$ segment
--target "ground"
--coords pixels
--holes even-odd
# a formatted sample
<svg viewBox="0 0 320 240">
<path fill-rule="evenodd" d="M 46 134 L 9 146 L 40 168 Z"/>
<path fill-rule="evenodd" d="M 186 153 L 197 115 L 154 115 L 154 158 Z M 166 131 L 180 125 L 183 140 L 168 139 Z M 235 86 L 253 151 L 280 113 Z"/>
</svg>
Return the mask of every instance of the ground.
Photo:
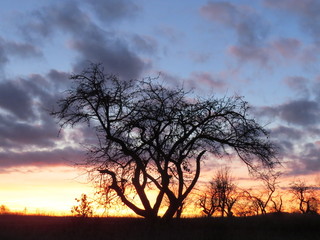
<svg viewBox="0 0 320 240">
<path fill-rule="evenodd" d="M 219 218 L 207 219 L 209 218 L 201 218 L 174 220 L 168 223 L 159 222 L 150 224 L 146 223 L 144 219 L 126 218 L 91 218 L 83 219 L 72 217 L 21 216 L 17 215 L 0 215 L 0 240 L 6 240 L 13 239 L 17 240 L 21 239 L 26 240 L 41 239 L 50 240 L 57 239 L 62 240 L 66 239 L 71 240 L 75 239 L 79 240 L 104 239 L 116 240 L 127 239 L 125 240 L 136 239 L 142 240 L 146 239 L 157 240 L 163 239 L 170 240 L 177 240 L 181 239 L 185 240 L 194 239 L 198 240 L 221 239 L 229 240 L 233 239 L 260 240 L 284 240 L 288 239 L 293 240 L 320 240 L 320 216 L 308 215 L 309 216 L 299 215 L 261 216 L 255 217 L 223 219 Z"/>
</svg>

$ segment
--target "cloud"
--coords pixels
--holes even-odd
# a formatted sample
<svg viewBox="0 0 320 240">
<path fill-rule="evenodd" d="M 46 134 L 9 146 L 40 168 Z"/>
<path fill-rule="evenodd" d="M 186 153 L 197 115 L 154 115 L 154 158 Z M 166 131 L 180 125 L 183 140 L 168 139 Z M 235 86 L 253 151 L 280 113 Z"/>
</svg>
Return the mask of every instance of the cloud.
<svg viewBox="0 0 320 240">
<path fill-rule="evenodd" d="M 107 0 L 109 1 L 101 0 L 86 0 L 86 2 L 90 4 L 90 6 L 95 12 L 100 19 L 102 21 L 107 22 L 111 22 L 118 21 L 126 19 L 131 19 L 138 15 L 141 10 L 141 7 L 137 5 L 134 1 L 126 0 Z"/>
<path fill-rule="evenodd" d="M 221 24 L 235 31 L 237 38 L 237 45 L 233 45 L 228 48 L 228 52 L 242 62 L 245 61 L 257 61 L 261 64 L 265 64 L 268 60 L 268 54 L 263 45 L 267 36 L 268 31 L 268 27 L 254 10 L 248 6 L 234 4 L 227 2 L 209 2 L 200 9 L 201 15 L 213 22 Z"/>
<path fill-rule="evenodd" d="M 66 147 L 62 149 L 53 149 L 53 150 L 21 152 L 18 153 L 9 151 L 0 152 L 0 168 L 7 168 L 21 166 L 50 166 L 69 165 L 73 165 L 74 163 L 78 163 L 82 160 L 84 155 L 83 151 L 69 147 Z"/>
<path fill-rule="evenodd" d="M 307 78 L 299 76 L 294 76 L 292 77 L 288 77 L 284 79 L 284 83 L 291 89 L 298 93 L 298 95 L 304 97 L 304 98 L 308 98 L 310 96 L 310 92 L 308 88 L 309 82 L 310 82 Z"/>
<path fill-rule="evenodd" d="M 279 115 L 281 119 L 290 123 L 291 123 L 304 126 L 306 125 L 310 125 L 315 124 L 320 122 L 320 107 L 318 102 L 309 100 L 294 100 L 294 101 L 284 104 L 278 107 Z"/>
<path fill-rule="evenodd" d="M 200 9 L 200 13 L 205 17 L 211 21 L 218 22 L 235 30 L 236 31 L 239 43 L 242 46 L 253 46 L 257 45 L 266 37 L 267 29 L 266 25 L 262 22 L 260 17 L 255 13 L 253 9 L 247 6 L 243 6 L 237 5 L 227 2 L 209 2 L 204 6 Z"/>
<path fill-rule="evenodd" d="M 132 37 L 132 41 L 135 48 L 136 49 L 143 53 L 152 54 L 154 54 L 157 50 L 158 46 L 157 42 L 153 37 L 147 36 L 142 36 L 135 34 Z"/>
<path fill-rule="evenodd" d="M 59 94 L 51 91 L 54 90 L 55 83 L 48 81 L 40 75 L 35 74 L 23 79 L 19 78 L 15 79 L 9 79 L 4 82 L 0 82 L 0 148 L 21 150 L 25 148 L 36 147 L 42 148 L 55 146 L 59 129 L 53 118 L 49 114 L 48 110 L 54 106 Z"/>
<path fill-rule="evenodd" d="M 275 40 L 272 44 L 272 46 L 277 53 L 278 53 L 285 58 L 292 58 L 296 56 L 298 54 L 302 44 L 300 41 L 294 38 L 282 38 Z"/>
<path fill-rule="evenodd" d="M 265 116 L 271 118 L 277 118 L 290 124 L 292 124 L 305 127 L 315 125 L 320 123 L 320 107 L 319 102 L 312 100 L 303 99 L 295 100 L 276 106 L 272 107 L 263 107 L 252 109 L 256 116 Z"/>
<path fill-rule="evenodd" d="M 59 130 L 57 127 L 57 125 L 47 119 L 41 123 L 35 124 L 23 122 L 17 122 L 13 117 L 0 115 L 0 133 L 1 137 L 0 142 L 0 147 L 3 147 L 7 149 L 17 149 L 15 150 L 26 148 L 33 146 L 41 148 L 46 147 L 54 147 L 58 139 L 57 136 Z"/>
<path fill-rule="evenodd" d="M 291 139 L 295 141 L 300 140 L 303 136 L 303 132 L 300 130 L 290 127 L 288 127 L 280 125 L 275 128 L 274 127 L 271 131 L 271 135 L 276 138 L 279 139 Z"/>
<path fill-rule="evenodd" d="M 246 62 L 248 61 L 257 62 L 262 65 L 262 66 L 267 64 L 269 60 L 269 56 L 268 51 L 267 49 L 261 47 L 247 46 L 230 46 L 228 50 L 229 53 L 234 56 L 241 62 Z"/>
<path fill-rule="evenodd" d="M 315 173 L 320 171 L 320 147 L 318 142 L 311 142 L 313 143 L 308 143 L 304 144 L 301 148 L 301 150 L 298 154 L 292 155 L 291 156 L 292 161 L 288 163 L 289 171 L 288 175 L 302 175 Z"/>
<path fill-rule="evenodd" d="M 227 86 L 226 82 L 221 79 L 218 77 L 211 74 L 207 72 L 195 72 L 193 73 L 192 73 L 190 78 L 187 81 L 188 84 L 190 88 L 193 88 L 199 90 L 201 89 L 206 90 L 214 90 L 214 91 L 226 89 L 224 88 Z"/>
<path fill-rule="evenodd" d="M 14 116 L 12 117 L 22 120 L 34 119 L 35 118 L 35 114 L 32 107 L 32 99 L 28 92 L 24 88 L 23 84 L 19 84 L 19 82 L 9 81 L 5 81 L 7 82 L 0 82 L 0 109 L 6 110 L 8 112 Z"/>
<path fill-rule="evenodd" d="M 149 67 L 149 63 L 145 63 L 135 52 L 130 49 L 130 43 L 122 37 L 117 36 L 117 33 L 108 29 L 108 24 L 105 25 L 106 29 L 103 29 L 97 25 L 89 14 L 85 12 L 74 2 L 68 2 L 61 5 L 54 5 L 39 9 L 33 13 L 26 25 L 23 26 L 23 32 L 28 39 L 36 39 L 43 42 L 56 33 L 63 33 L 65 37 L 69 36 L 69 48 L 76 51 L 78 54 L 76 61 L 74 64 L 74 70 L 77 72 L 88 66 L 88 62 L 102 63 L 109 72 L 126 79 L 137 78 L 145 68 Z M 100 1 L 98 4 L 111 7 L 112 3 L 117 7 L 120 2 L 114 1 L 110 2 Z M 146 38 L 140 37 L 140 45 L 143 38 L 145 46 L 150 48 L 150 43 Z M 119 13 L 113 17 L 119 18 L 121 14 Z M 128 1 L 121 1 L 121 4 L 126 4 Z M 27 33 L 24 29 L 28 29 Z"/>
<path fill-rule="evenodd" d="M 41 51 L 35 46 L 31 44 L 27 43 L 20 42 L 7 40 L 1 37 L 0 38 L 0 64 L 4 64 L 8 62 L 10 58 L 15 57 L 19 57 L 23 59 L 29 58 L 32 57 L 41 57 L 42 55 Z"/>
<path fill-rule="evenodd" d="M 88 66 L 88 61 L 97 63 L 101 63 L 104 65 L 107 72 L 117 75 L 124 79 L 131 79 L 138 78 L 142 72 L 147 66 L 137 55 L 129 50 L 125 42 L 118 40 L 109 40 L 109 41 L 100 43 L 93 41 L 79 40 L 81 41 L 74 41 L 71 47 L 79 52 L 82 60 L 77 61 L 75 67 L 75 71 L 77 72 L 81 71 Z"/>
</svg>

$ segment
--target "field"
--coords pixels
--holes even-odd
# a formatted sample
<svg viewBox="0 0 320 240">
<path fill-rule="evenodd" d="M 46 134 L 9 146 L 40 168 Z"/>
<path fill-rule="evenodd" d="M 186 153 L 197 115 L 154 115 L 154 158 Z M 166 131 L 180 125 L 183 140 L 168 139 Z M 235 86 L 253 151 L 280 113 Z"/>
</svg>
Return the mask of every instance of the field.
<svg viewBox="0 0 320 240">
<path fill-rule="evenodd" d="M 273 216 L 264 216 L 226 219 L 216 218 L 211 219 L 201 218 L 174 220 L 169 223 L 164 223 L 160 222 L 152 224 L 146 223 L 143 219 L 127 218 L 94 218 L 82 219 L 71 217 L 22 216 L 16 215 L 0 215 L 0 240 L 14 239 L 17 240 L 21 239 L 32 240 L 34 239 L 49 240 L 57 239 L 62 240 L 66 239 L 89 240 L 93 239 L 97 240 L 108 239 L 120 240 L 125 239 L 137 239 L 142 240 L 146 239 L 157 240 L 164 239 L 169 240 L 190 239 L 201 240 L 208 239 L 261 240 L 283 240 L 287 239 L 294 240 L 320 240 L 320 216 L 287 215 Z"/>
</svg>

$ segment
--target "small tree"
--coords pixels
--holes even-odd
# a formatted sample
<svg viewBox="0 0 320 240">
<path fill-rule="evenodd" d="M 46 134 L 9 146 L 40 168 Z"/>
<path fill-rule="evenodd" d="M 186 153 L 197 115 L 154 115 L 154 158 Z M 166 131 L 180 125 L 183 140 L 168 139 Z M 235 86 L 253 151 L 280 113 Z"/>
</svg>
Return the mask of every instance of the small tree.
<svg viewBox="0 0 320 240">
<path fill-rule="evenodd" d="M 51 113 L 60 120 L 61 128 L 69 125 L 73 126 L 80 123 L 86 123 L 96 131 L 98 142 L 90 149 L 87 161 L 84 165 L 88 167 L 89 171 L 92 175 L 101 174 L 105 180 L 105 187 L 112 189 L 126 206 L 138 215 L 151 219 L 157 219 L 161 207 L 166 208 L 162 218 L 171 219 L 175 215 L 199 179 L 202 161 L 208 152 L 213 156 L 222 156 L 229 152 L 237 154 L 239 158 L 251 168 L 255 168 L 255 160 L 268 167 L 272 167 L 275 162 L 275 147 L 269 140 L 267 131 L 248 115 L 248 105 L 241 97 L 197 99 L 185 92 L 182 88 L 170 89 L 150 79 L 141 80 L 123 81 L 113 75 L 106 75 L 100 65 L 93 64 L 90 68 L 77 75 L 70 76 L 74 84 L 72 88 L 68 90 L 66 96 L 59 101 L 59 109 Z M 150 189 L 154 190 L 151 197 L 156 196 L 155 201 L 151 201 Z M 168 199 L 169 205 L 164 207 L 164 199 Z"/>
<path fill-rule="evenodd" d="M 224 168 L 217 171 L 214 177 L 210 182 L 207 191 L 200 197 L 199 201 L 199 205 L 202 209 L 203 213 L 210 217 L 218 210 L 223 218 L 225 214 L 230 217 L 234 215 L 232 211 L 234 205 L 238 199 L 239 195 L 236 191 L 236 185 L 234 184 L 228 168 Z"/>
<path fill-rule="evenodd" d="M 0 214 L 5 214 L 9 213 L 9 208 L 5 205 L 0 205 Z"/>
<path fill-rule="evenodd" d="M 281 211 L 282 205 L 282 199 L 280 196 L 280 203 L 274 199 L 274 195 L 278 183 L 277 180 L 281 174 L 282 173 L 278 172 L 269 171 L 267 172 L 262 172 L 258 173 L 257 179 L 262 181 L 263 186 L 261 190 L 257 193 L 253 194 L 254 193 L 247 192 L 247 194 L 252 201 L 253 206 L 254 210 L 255 208 L 256 214 L 260 214 L 264 215 L 267 214 L 267 209 L 271 202 L 272 204 L 273 202 L 273 207 L 277 209 L 277 211 Z M 272 208 L 272 206 L 269 207 Z"/>
<path fill-rule="evenodd" d="M 309 213 L 317 213 L 318 209 L 318 201 L 319 201 L 316 196 L 315 188 L 311 186 L 308 186 L 304 181 L 298 180 L 298 181 L 291 183 L 290 189 L 292 194 L 293 194 L 294 200 L 298 201 L 300 212 L 304 214 Z"/>
<path fill-rule="evenodd" d="M 87 196 L 86 194 L 82 194 L 80 199 L 75 198 L 75 199 L 79 204 L 80 205 L 73 206 L 71 210 L 71 213 L 76 216 L 79 217 L 85 218 L 87 217 L 91 217 L 93 214 L 93 207 L 91 206 L 92 202 L 88 201 Z"/>
</svg>

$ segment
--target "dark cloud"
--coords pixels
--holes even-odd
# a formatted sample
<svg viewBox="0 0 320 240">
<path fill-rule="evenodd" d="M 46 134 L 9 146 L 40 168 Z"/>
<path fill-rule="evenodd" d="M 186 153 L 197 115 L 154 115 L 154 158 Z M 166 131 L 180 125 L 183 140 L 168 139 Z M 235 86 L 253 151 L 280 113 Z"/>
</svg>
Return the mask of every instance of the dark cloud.
<svg viewBox="0 0 320 240">
<path fill-rule="evenodd" d="M 58 31 L 64 31 L 64 33 L 80 34 L 84 31 L 88 31 L 88 29 L 94 27 L 91 23 L 88 15 L 83 12 L 79 9 L 78 5 L 73 2 L 65 2 L 64 4 L 47 6 L 40 9 L 34 10 L 27 18 L 26 23 L 20 26 L 20 29 L 24 35 L 27 39 L 36 40 L 41 40 L 41 38 L 45 38 L 46 40 Z"/>
<path fill-rule="evenodd" d="M 284 83 L 290 88 L 296 92 L 301 96 L 305 98 L 307 98 L 311 95 L 310 94 L 308 86 L 310 81 L 306 78 L 301 76 L 291 76 L 293 77 L 288 77 L 284 79 Z"/>
<path fill-rule="evenodd" d="M 31 44 L 27 43 L 13 41 L 7 40 L 1 37 L 0 38 L 0 64 L 4 64 L 8 62 L 10 58 L 15 57 L 19 57 L 24 59 L 27 58 L 34 57 L 38 57 L 42 56 L 42 54 L 40 50 L 35 46 Z"/>
<path fill-rule="evenodd" d="M 307 133 L 293 127 L 288 127 L 281 125 L 270 130 L 270 135 L 279 148 L 279 153 L 282 157 L 287 155 L 289 151 L 290 152 L 293 152 L 295 144 L 305 137 Z"/>
<path fill-rule="evenodd" d="M 289 171 L 289 175 L 297 175 L 310 174 L 318 172 L 320 169 L 320 144 L 319 142 L 316 142 L 312 143 L 307 143 L 302 146 L 301 149 L 300 153 L 291 156 L 292 161 L 288 163 Z"/>
<path fill-rule="evenodd" d="M 320 107 L 319 102 L 311 100 L 303 99 L 298 100 L 294 100 L 274 107 L 263 107 L 252 109 L 256 116 L 265 116 L 271 118 L 276 117 L 290 124 L 293 124 L 305 127 L 310 125 L 314 125 L 320 122 Z"/>
<path fill-rule="evenodd" d="M 51 69 L 47 75 L 48 80 L 50 80 L 56 91 L 63 90 L 69 87 L 70 87 L 71 83 L 70 77 L 70 73 L 62 72 L 64 71 L 59 71 L 55 69 Z"/>
<path fill-rule="evenodd" d="M 141 9 L 141 7 L 137 5 L 134 1 L 126 0 L 86 0 L 87 3 L 89 3 L 91 7 L 95 12 L 99 18 L 103 21 L 108 23 L 126 19 L 131 19 L 136 16 L 137 16 Z"/>
<path fill-rule="evenodd" d="M 27 27 L 32 32 L 38 32 L 38 36 L 46 37 L 58 31 L 66 33 L 70 36 L 69 46 L 79 54 L 77 60 L 74 64 L 75 66 L 74 70 L 77 72 L 88 66 L 88 62 L 102 63 L 109 72 L 124 78 L 137 78 L 140 74 L 147 66 L 135 52 L 131 51 L 129 47 L 130 43 L 123 39 L 117 36 L 115 32 L 102 29 L 94 22 L 92 18 L 83 11 L 73 2 L 69 2 L 65 4 L 57 6 L 45 7 L 40 10 L 39 9 L 32 20 L 38 24 L 35 24 L 31 21 Z M 145 48 L 151 49 L 151 39 L 149 42 L 146 38 L 140 37 L 140 47 L 143 43 Z M 105 3 L 101 1 L 99 4 L 105 4 L 109 6 L 113 4 L 118 5 L 117 1 Z M 50 34 L 41 29 L 46 28 L 50 29 Z M 28 32 L 29 36 L 32 33 Z"/>
<path fill-rule="evenodd" d="M 100 43 L 83 40 L 84 41 L 74 41 L 72 45 L 73 49 L 77 50 L 80 54 L 82 60 L 78 61 L 75 66 L 75 71 L 79 72 L 88 66 L 89 61 L 97 63 L 101 63 L 104 65 L 107 72 L 117 75 L 124 79 L 129 79 L 138 78 L 143 70 L 147 67 L 145 63 L 134 53 L 129 50 L 127 46 L 123 41 L 117 40 L 113 41 L 113 40 L 107 41 L 109 42 Z"/>
<path fill-rule="evenodd" d="M 130 47 L 134 46 L 137 51 L 152 54 L 156 51 L 156 41 L 146 36 L 117 36 L 116 32 L 108 30 L 108 20 L 113 22 L 135 15 L 138 11 L 135 4 L 125 1 L 96 1 L 94 6 L 92 1 L 88 1 L 101 19 L 107 20 L 105 25 L 106 29 L 101 29 L 94 21 L 90 13 L 82 10 L 82 5 L 72 1 L 40 8 L 29 14 L 25 14 L 24 19 L 20 25 L 20 30 L 29 43 L 9 41 L 0 38 L 0 64 L 8 62 L 12 56 L 25 57 L 40 56 L 41 53 L 36 46 L 44 47 L 50 43 L 51 39 L 61 34 L 69 42 L 69 47 L 77 53 L 77 58 L 74 63 L 74 71 L 79 72 L 88 66 L 88 61 L 102 63 L 107 71 L 126 79 L 137 78 L 147 66 Z M 31 165 L 41 166 L 58 165 L 74 162 L 79 159 L 83 158 L 84 151 L 70 147 L 60 148 L 72 144 L 91 143 L 95 142 L 96 137 L 91 130 L 86 128 L 63 131 L 59 134 L 59 127 L 55 119 L 49 114 L 63 94 L 64 90 L 70 87 L 69 73 L 52 69 L 46 74 L 32 74 L 24 77 L 8 79 L 0 83 L 0 168 Z M 103 15 L 109 11 L 108 17 Z"/>
<path fill-rule="evenodd" d="M 33 100 L 29 93 L 26 90 L 21 82 L 15 81 L 17 82 L 11 81 L 7 81 L 5 82 L 0 82 L 0 109 L 6 110 L 8 112 L 12 115 L 14 119 L 19 120 L 26 120 L 35 118 L 35 114 L 32 105 Z"/>
<path fill-rule="evenodd" d="M 285 104 L 284 104 L 279 107 L 278 106 L 279 114 L 280 118 L 289 123 L 291 123 L 304 126 L 306 125 L 310 125 L 315 124 L 320 122 L 320 110 L 319 103 L 314 101 L 306 100 L 296 100 Z"/>
<path fill-rule="evenodd" d="M 40 147 L 53 147 L 58 139 L 57 135 L 59 130 L 56 124 L 52 124 L 52 121 L 46 121 L 48 120 L 40 122 L 37 124 L 28 123 L 24 122 L 17 122 L 13 117 L 0 115 L 0 147 L 4 147 L 7 149 L 20 149 L 27 148 L 33 146 Z"/>
<path fill-rule="evenodd" d="M 4 147 L 7 149 L 22 149 L 30 147 L 53 147 L 58 139 L 57 136 L 59 129 L 53 118 L 49 114 L 48 110 L 54 106 L 57 97 L 54 92 L 50 94 L 53 84 L 40 75 L 35 74 L 26 79 L 13 79 L 0 83 L 0 147 Z"/>
<path fill-rule="evenodd" d="M 280 126 L 277 127 L 272 129 L 271 131 L 271 135 L 276 138 L 279 139 L 290 139 L 293 141 L 297 141 L 301 139 L 304 135 L 304 133 L 300 130 L 290 127 L 288 127 L 280 125 Z"/>
<path fill-rule="evenodd" d="M 66 148 L 58 149 L 41 151 L 19 152 L 19 153 L 8 151 L 0 152 L 0 168 L 5 168 L 21 166 L 49 166 L 70 165 L 74 165 L 74 163 L 79 163 L 84 157 L 84 152 L 80 150 L 69 147 L 64 147 Z"/>
</svg>

